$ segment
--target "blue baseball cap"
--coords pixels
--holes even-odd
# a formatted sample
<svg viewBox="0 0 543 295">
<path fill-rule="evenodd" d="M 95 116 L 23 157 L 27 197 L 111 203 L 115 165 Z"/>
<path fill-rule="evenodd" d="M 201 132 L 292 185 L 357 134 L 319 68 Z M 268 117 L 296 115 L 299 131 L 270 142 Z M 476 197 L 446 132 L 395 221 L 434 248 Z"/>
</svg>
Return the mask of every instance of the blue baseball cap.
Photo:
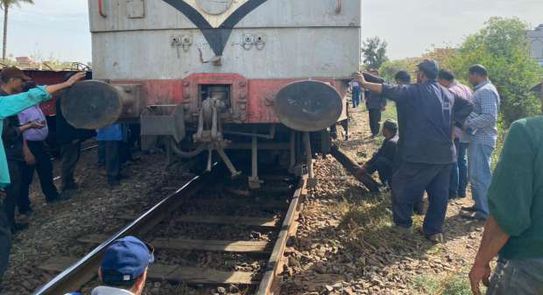
<svg viewBox="0 0 543 295">
<path fill-rule="evenodd" d="M 131 282 L 141 276 L 149 265 L 154 262 L 153 248 L 137 238 L 132 236 L 128 236 L 114 241 L 106 250 L 102 261 L 101 268 L 102 278 L 105 283 L 116 283 Z"/>
</svg>

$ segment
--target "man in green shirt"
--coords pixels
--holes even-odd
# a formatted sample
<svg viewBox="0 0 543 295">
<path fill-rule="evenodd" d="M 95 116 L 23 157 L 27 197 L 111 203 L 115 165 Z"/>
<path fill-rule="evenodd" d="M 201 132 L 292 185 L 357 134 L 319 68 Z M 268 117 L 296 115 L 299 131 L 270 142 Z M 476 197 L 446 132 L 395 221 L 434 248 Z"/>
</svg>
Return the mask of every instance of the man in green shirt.
<svg viewBox="0 0 543 295">
<path fill-rule="evenodd" d="M 543 294 L 543 116 L 539 116 L 520 120 L 512 124 L 505 143 L 500 160 L 494 174 L 488 194 L 490 216 L 486 224 L 480 248 L 469 276 L 473 294 L 480 294 L 479 286 L 481 281 L 489 287 L 487 294 L 495 295 L 500 294 Z M 491 272 L 490 261 L 499 254 L 498 266 L 489 282 Z"/>
</svg>

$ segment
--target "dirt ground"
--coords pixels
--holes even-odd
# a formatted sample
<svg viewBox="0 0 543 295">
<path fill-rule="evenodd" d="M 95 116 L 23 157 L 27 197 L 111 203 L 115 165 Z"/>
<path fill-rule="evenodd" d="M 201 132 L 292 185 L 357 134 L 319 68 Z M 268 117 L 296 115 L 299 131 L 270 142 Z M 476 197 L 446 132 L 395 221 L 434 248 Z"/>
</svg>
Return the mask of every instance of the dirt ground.
<svg viewBox="0 0 543 295">
<path fill-rule="evenodd" d="M 77 168 L 76 177 L 80 183 L 80 189 L 70 193 L 71 199 L 61 203 L 47 205 L 40 191 L 36 179 L 31 192 L 32 207 L 34 212 L 29 222 L 29 228 L 13 236 L 13 245 L 10 258 L 10 266 L 4 277 L 1 295 L 14 295 L 31 294 L 38 287 L 51 279 L 54 275 L 40 270 L 38 266 L 50 258 L 59 256 L 70 257 L 81 257 L 90 250 L 77 243 L 76 239 L 89 233 L 108 232 L 113 232 L 125 225 L 116 216 L 127 215 L 142 211 L 148 205 L 153 202 L 152 198 L 161 197 L 155 190 L 165 178 L 165 155 L 147 155 L 140 160 L 124 167 L 122 172 L 127 178 L 123 180 L 121 186 L 112 189 L 107 186 L 104 168 L 99 168 L 96 164 L 97 160 L 96 149 L 81 153 L 82 157 Z M 55 162 L 55 170 L 58 170 L 58 162 Z M 55 171 L 54 176 L 58 176 L 59 172 Z M 60 186 L 58 179 L 55 183 Z"/>
<path fill-rule="evenodd" d="M 444 244 L 434 245 L 416 233 L 411 235 L 402 235 L 391 230 L 390 193 L 371 194 L 359 185 L 334 159 L 329 156 L 316 160 L 316 174 L 319 184 L 306 201 L 297 237 L 291 240 L 287 251 L 288 261 L 281 294 L 470 294 L 466 276 L 481 238 L 482 223 L 464 221 L 458 214 L 461 206 L 471 204 L 470 198 L 451 203 L 447 215 Z M 96 150 L 84 152 L 76 174 L 81 182 L 81 188 L 73 193 L 70 201 L 47 206 L 40 192 L 34 186 L 32 197 L 34 211 L 29 228 L 15 236 L 9 268 L 4 279 L 2 294 L 31 294 L 37 287 L 51 279 L 53 275 L 36 269 L 39 265 L 51 257 L 62 256 L 79 257 L 89 251 L 77 243 L 76 239 L 91 232 L 111 232 L 122 226 L 115 217 L 141 211 L 161 195 L 157 189 L 166 177 L 164 155 L 148 155 L 125 168 L 125 173 L 128 177 L 119 188 L 111 189 L 106 186 L 104 170 L 96 166 Z M 353 128 L 350 141 L 341 143 L 341 147 L 358 161 L 368 161 L 383 139 L 369 139 L 368 114 L 364 109 L 358 109 L 352 115 Z M 383 119 L 396 117 L 391 107 Z M 421 227 L 422 217 L 415 217 L 416 226 Z"/>
<path fill-rule="evenodd" d="M 318 185 L 305 204 L 297 237 L 293 240 L 288 251 L 288 266 L 284 275 L 283 294 L 470 294 L 467 275 L 481 239 L 483 223 L 464 220 L 459 215 L 460 207 L 472 204 L 470 197 L 449 204 L 445 229 L 445 244 L 434 245 L 416 232 L 422 225 L 422 217 L 415 217 L 415 233 L 408 235 L 395 232 L 392 226 L 389 192 L 373 194 L 361 187 L 332 157 L 316 160 Z M 350 141 L 340 144 L 343 149 L 359 162 L 367 161 L 380 145 L 383 139 L 371 139 L 368 122 L 368 113 L 363 109 L 356 109 L 352 115 L 353 128 Z M 395 110 L 391 106 L 382 119 L 395 117 Z"/>
</svg>

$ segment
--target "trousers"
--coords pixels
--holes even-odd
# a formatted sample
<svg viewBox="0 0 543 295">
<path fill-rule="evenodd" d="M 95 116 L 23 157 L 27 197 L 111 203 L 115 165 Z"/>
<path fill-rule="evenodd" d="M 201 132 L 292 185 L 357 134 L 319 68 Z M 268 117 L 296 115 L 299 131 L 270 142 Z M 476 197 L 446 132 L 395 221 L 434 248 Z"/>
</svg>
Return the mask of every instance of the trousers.
<svg viewBox="0 0 543 295">
<path fill-rule="evenodd" d="M 515 260 L 500 260 L 490 282 L 490 285 L 487 291 L 487 295 L 507 295 L 511 294 L 522 295 L 530 295 L 543 294 L 543 258 L 537 259 Z"/>
<path fill-rule="evenodd" d="M 371 132 L 373 136 L 377 136 L 379 134 L 380 130 L 380 125 L 382 113 L 380 109 L 369 109 L 369 116 L 370 126 Z"/>
<path fill-rule="evenodd" d="M 392 190 L 392 196 L 393 218 L 396 225 L 406 228 L 410 228 L 412 224 L 413 209 L 420 201 L 421 196 L 426 192 L 428 193 L 429 205 L 424 221 L 423 230 L 425 234 L 430 235 L 442 233 L 448 204 L 448 193 L 451 168 L 452 164 L 428 164 L 403 162 L 393 176 L 391 184 Z"/>
<path fill-rule="evenodd" d="M 35 165 L 24 165 L 22 174 L 23 182 L 21 192 L 21 198 L 19 204 L 19 210 L 22 212 L 26 211 L 30 209 L 30 205 L 29 190 L 33 180 L 34 171 L 36 171 L 39 178 L 42 191 L 47 201 L 52 201 L 58 198 L 58 191 L 53 180 L 53 166 L 50 157 L 45 148 L 45 143 L 42 141 L 27 141 L 28 146 L 37 161 Z"/>
</svg>

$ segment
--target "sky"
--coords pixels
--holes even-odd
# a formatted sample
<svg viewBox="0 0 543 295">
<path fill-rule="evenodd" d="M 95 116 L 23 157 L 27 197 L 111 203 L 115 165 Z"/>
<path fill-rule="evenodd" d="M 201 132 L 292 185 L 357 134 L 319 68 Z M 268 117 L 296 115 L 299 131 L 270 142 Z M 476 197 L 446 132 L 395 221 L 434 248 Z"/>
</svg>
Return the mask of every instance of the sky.
<svg viewBox="0 0 543 295">
<path fill-rule="evenodd" d="M 457 46 L 468 35 L 479 30 L 491 16 L 511 17 L 516 16 L 534 27 L 543 22 L 543 0 L 362 0 L 363 11 L 362 26 L 363 39 L 377 35 L 389 43 L 388 54 L 391 59 L 419 56 L 434 47 Z M 34 5 L 22 4 L 20 8 L 14 7 L 10 13 L 8 29 L 8 55 L 17 56 L 31 56 L 39 60 L 55 59 L 65 61 L 77 61 L 85 63 L 91 61 L 91 39 L 89 31 L 87 0 L 34 0 Z"/>
<path fill-rule="evenodd" d="M 21 4 L 20 8 L 15 7 L 10 10 L 8 28 L 8 42 L 7 49 L 8 55 L 19 56 L 31 56 L 38 60 L 49 60 L 54 59 L 64 61 L 77 61 L 86 63 L 91 61 L 91 37 L 89 31 L 87 0 L 34 0 L 35 5 Z"/>
<path fill-rule="evenodd" d="M 462 43 L 465 37 L 480 30 L 488 19 L 493 16 L 508 17 L 517 17 L 534 28 L 538 25 L 543 23 L 543 0 L 362 0 L 363 11 L 362 28 L 363 39 L 374 36 L 378 36 L 388 42 L 388 55 L 390 59 L 398 59 L 408 57 L 417 57 L 435 47 L 456 46 Z"/>
</svg>

